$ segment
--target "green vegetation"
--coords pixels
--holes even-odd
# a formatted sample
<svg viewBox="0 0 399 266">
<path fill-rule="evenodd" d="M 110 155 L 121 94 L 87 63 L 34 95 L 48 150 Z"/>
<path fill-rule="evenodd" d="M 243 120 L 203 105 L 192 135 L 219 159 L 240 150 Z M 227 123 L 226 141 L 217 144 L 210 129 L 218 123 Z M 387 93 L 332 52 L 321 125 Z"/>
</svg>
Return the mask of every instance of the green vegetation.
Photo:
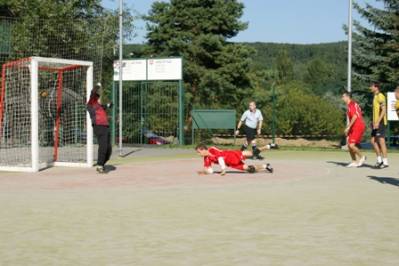
<svg viewBox="0 0 399 266">
<path fill-rule="evenodd" d="M 251 61 L 249 57 L 253 50 L 245 45 L 228 43 L 228 39 L 233 37 L 246 28 L 247 24 L 240 21 L 245 6 L 240 2 L 235 0 L 215 0 L 211 1 L 195 0 L 185 1 L 173 0 L 169 2 L 155 2 L 146 18 L 148 22 L 148 53 L 165 56 L 182 56 L 184 60 L 184 76 L 187 102 L 193 107 L 218 108 L 224 106 L 239 105 L 243 98 L 251 94 L 250 73 Z"/>
<path fill-rule="evenodd" d="M 354 42 L 354 67 L 356 79 L 366 83 L 375 82 L 380 82 L 384 92 L 391 91 L 399 84 L 399 0 L 381 0 L 384 4 L 384 8 L 380 9 L 370 5 L 362 6 L 356 3 L 355 7 L 362 17 L 369 22 L 369 26 L 364 26 L 358 22 L 355 23 Z M 397 134 L 399 133 L 399 126 L 395 123 L 390 129 Z M 370 98 L 367 102 L 371 102 Z"/>
<path fill-rule="evenodd" d="M 62 0 L 0 0 L 0 7 L 6 6 L 15 17 L 8 19 L 1 18 L 0 33 L 11 30 L 12 34 L 7 34 L 8 40 L 0 38 L 0 57 L 0 63 L 17 58 L 31 56 L 43 56 L 94 61 L 95 66 L 95 79 L 106 84 L 111 84 L 111 79 L 113 72 L 113 63 L 114 57 L 113 52 L 118 35 L 117 13 L 103 8 L 100 0 L 89 0 L 85 1 L 75 0 L 66 1 Z M 125 30 L 126 37 L 132 35 L 133 25 L 133 18 L 128 8 L 125 13 Z M 7 49 L 7 43 L 11 44 L 12 49 Z"/>
<path fill-rule="evenodd" d="M 363 7 L 357 4 L 355 6 L 360 15 L 369 22 L 370 26 L 366 27 L 357 22 L 355 25 L 355 30 L 354 64 L 356 72 L 356 77 L 367 82 L 373 81 L 377 81 L 382 83 L 386 89 L 391 89 L 397 85 L 399 80 L 399 12 L 399 0 L 383 0 L 384 8 L 380 9 L 369 5 Z"/>
<path fill-rule="evenodd" d="M 313 92 L 319 95 L 323 95 L 327 92 L 332 92 L 336 93 L 346 85 L 346 76 L 347 68 L 346 64 L 347 56 L 347 44 L 344 42 L 336 42 L 338 43 L 315 44 L 306 45 L 294 44 L 260 43 L 245 43 L 256 50 L 256 54 L 252 57 L 253 61 L 253 69 L 260 71 L 264 70 L 269 71 L 277 71 L 279 83 L 283 83 L 291 80 L 302 81 L 311 86 Z"/>
<path fill-rule="evenodd" d="M 277 129 L 277 134 L 288 135 L 327 135 L 331 136 L 340 135 L 344 126 L 343 116 L 343 112 L 335 107 L 333 103 L 314 94 L 310 90 L 307 91 L 296 84 L 291 84 L 288 86 L 282 86 L 279 90 L 279 95 L 277 98 L 276 109 L 278 110 Z M 266 114 L 269 114 L 273 111 L 270 105 L 268 105 L 263 109 Z M 267 125 L 271 124 L 271 115 L 266 115 L 265 120 Z"/>
<path fill-rule="evenodd" d="M 270 121 L 272 95 L 271 86 L 275 83 L 277 90 L 277 110 L 273 110 L 278 116 L 278 134 L 308 134 L 337 135 L 342 130 L 344 118 L 341 105 L 337 99 L 338 91 L 343 88 L 346 80 L 346 43 L 339 43 L 312 45 L 301 45 L 250 43 L 234 43 L 228 41 L 248 26 L 240 20 L 245 7 L 237 0 L 223 1 L 219 0 L 205 1 L 193 0 L 187 1 L 173 0 L 169 2 L 155 2 L 147 16 L 148 40 L 147 45 L 128 45 L 124 55 L 136 57 L 167 56 L 182 56 L 184 60 L 184 75 L 186 94 L 187 112 L 194 108 L 234 108 L 239 113 L 245 109 L 248 101 L 255 99 Z M 270 123 L 265 123 L 264 133 L 271 133 Z M 301 97 L 297 102 L 289 97 Z M 293 105 L 285 104 L 288 98 Z M 325 117 L 327 122 L 319 123 Z"/>
<path fill-rule="evenodd" d="M 347 44 L 343 42 L 305 45 L 265 43 L 233 43 L 230 39 L 249 26 L 241 18 L 246 9 L 242 2 L 235 0 L 172 0 L 167 2 L 155 1 L 146 17 L 148 32 L 146 45 L 125 45 L 124 58 L 168 56 L 182 56 L 184 60 L 184 77 L 187 108 L 187 123 L 189 123 L 189 111 L 193 108 L 235 108 L 238 114 L 245 109 L 248 101 L 254 99 L 265 114 L 267 121 L 263 132 L 270 133 L 270 115 L 273 111 L 278 116 L 277 131 L 281 134 L 304 134 L 308 132 L 324 135 L 339 135 L 345 120 L 344 107 L 339 98 L 339 92 L 346 86 L 347 58 Z M 81 1 L 19 0 L 0 0 L 0 6 L 7 6 L 17 18 L 18 23 L 13 24 L 11 42 L 12 52 L 16 55 L 22 51 L 32 54 L 45 54 L 49 56 L 70 57 L 90 57 L 102 63 L 102 69 L 96 72 L 97 76 L 101 76 L 106 88 L 110 88 L 112 72 L 113 50 L 118 37 L 117 28 L 117 13 L 102 8 L 100 0 Z M 356 8 L 371 24 L 370 28 L 356 24 L 354 58 L 354 65 L 356 73 L 353 88 L 355 92 L 355 98 L 363 107 L 367 118 L 369 113 L 370 96 L 367 91 L 367 83 L 371 80 L 381 81 L 386 91 L 397 84 L 399 72 L 398 19 L 398 0 L 384 0 L 385 9 L 378 9 L 368 5 L 364 8 L 356 4 Z M 126 39 L 133 37 L 133 17 L 128 9 L 125 14 Z M 276 90 L 276 109 L 272 110 L 272 89 L 273 85 Z M 1 24 L 0 31 L 7 35 L 10 25 Z M 3 43 L 2 50 L 7 50 L 8 43 Z"/>
</svg>

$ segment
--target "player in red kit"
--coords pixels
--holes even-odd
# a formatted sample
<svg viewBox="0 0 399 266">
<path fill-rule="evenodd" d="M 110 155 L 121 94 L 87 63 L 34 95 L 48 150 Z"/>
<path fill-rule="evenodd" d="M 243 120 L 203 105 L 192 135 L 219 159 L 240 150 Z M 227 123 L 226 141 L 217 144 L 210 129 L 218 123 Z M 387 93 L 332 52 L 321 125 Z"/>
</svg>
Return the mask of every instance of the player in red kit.
<svg viewBox="0 0 399 266">
<path fill-rule="evenodd" d="M 204 158 L 204 170 L 199 172 L 199 174 L 213 174 L 213 164 L 218 164 L 221 168 L 221 175 L 226 175 L 226 168 L 228 167 L 239 170 L 245 172 L 253 173 L 262 171 L 266 171 L 272 173 L 273 169 L 270 164 L 256 165 L 247 165 L 244 161 L 248 158 L 252 158 L 253 154 L 251 151 L 231 150 L 223 150 L 213 147 L 208 148 L 206 145 L 200 144 L 195 149 L 199 155 Z M 259 149 L 262 151 L 270 148 L 267 146 Z"/>
<path fill-rule="evenodd" d="M 366 129 L 365 123 L 363 119 L 362 112 L 361 108 L 360 108 L 359 104 L 352 99 L 351 93 L 345 91 L 342 95 L 342 100 L 346 103 L 347 107 L 347 117 L 348 123 L 346 128 L 345 133 L 347 137 L 347 142 L 350 155 L 351 155 L 352 161 L 347 167 L 360 167 L 366 162 L 366 157 L 362 155 L 357 145 L 360 144 Z"/>
</svg>

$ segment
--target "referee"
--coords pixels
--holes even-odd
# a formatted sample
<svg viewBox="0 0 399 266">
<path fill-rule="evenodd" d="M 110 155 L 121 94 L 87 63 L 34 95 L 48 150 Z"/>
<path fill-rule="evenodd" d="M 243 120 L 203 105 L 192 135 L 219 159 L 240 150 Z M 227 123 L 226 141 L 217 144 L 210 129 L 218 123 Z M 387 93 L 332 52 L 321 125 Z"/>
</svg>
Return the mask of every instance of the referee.
<svg viewBox="0 0 399 266">
<path fill-rule="evenodd" d="M 257 147 L 256 142 L 256 135 L 260 135 L 263 121 L 263 117 L 261 111 L 256 108 L 256 103 L 253 101 L 249 103 L 249 109 L 244 112 L 237 126 L 236 136 L 240 131 L 241 126 L 245 121 L 244 130 L 246 136 L 246 140 L 241 149 L 242 150 L 246 150 L 249 144 L 252 144 L 253 153 L 254 155 L 254 159 L 262 160 L 264 158 L 260 155 L 260 151 Z"/>
</svg>

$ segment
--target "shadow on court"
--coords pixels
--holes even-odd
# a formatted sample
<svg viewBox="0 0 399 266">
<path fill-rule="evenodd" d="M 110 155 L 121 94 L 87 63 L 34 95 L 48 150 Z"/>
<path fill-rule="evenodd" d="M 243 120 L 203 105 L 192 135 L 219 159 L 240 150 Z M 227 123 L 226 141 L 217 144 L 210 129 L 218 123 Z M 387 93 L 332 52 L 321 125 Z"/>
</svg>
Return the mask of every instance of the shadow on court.
<svg viewBox="0 0 399 266">
<path fill-rule="evenodd" d="M 235 170 L 228 170 L 227 169 L 226 174 L 248 174 L 247 172 Z M 214 171 L 215 174 L 221 174 L 221 171 Z"/>
<path fill-rule="evenodd" d="M 108 173 L 116 170 L 118 168 L 113 165 L 105 165 L 105 171 Z"/>
<path fill-rule="evenodd" d="M 129 156 L 133 154 L 141 151 L 143 149 L 132 149 L 134 150 L 126 151 L 123 153 L 119 155 L 119 157 L 124 158 Z"/>
<path fill-rule="evenodd" d="M 348 163 L 333 161 L 327 161 L 327 163 L 332 164 L 339 166 L 346 167 L 346 166 Z"/>
<path fill-rule="evenodd" d="M 327 161 L 327 163 L 332 164 L 343 167 L 345 167 L 349 164 L 345 162 L 329 161 Z M 372 165 L 368 164 L 363 164 L 362 167 L 359 168 L 369 168 L 374 169 L 374 167 Z"/>
<path fill-rule="evenodd" d="M 378 182 L 382 184 L 388 184 L 390 185 L 399 187 L 399 180 L 398 178 L 386 177 L 369 176 L 367 177 L 370 178 L 370 179 Z"/>
<path fill-rule="evenodd" d="M 245 171 L 232 170 L 228 170 L 227 169 L 226 174 L 237 174 L 241 175 L 245 174 L 254 175 L 258 175 L 264 173 L 271 174 L 269 173 L 265 171 L 264 171 L 253 173 L 252 174 Z M 221 174 L 221 171 L 215 171 L 214 174 Z"/>
</svg>

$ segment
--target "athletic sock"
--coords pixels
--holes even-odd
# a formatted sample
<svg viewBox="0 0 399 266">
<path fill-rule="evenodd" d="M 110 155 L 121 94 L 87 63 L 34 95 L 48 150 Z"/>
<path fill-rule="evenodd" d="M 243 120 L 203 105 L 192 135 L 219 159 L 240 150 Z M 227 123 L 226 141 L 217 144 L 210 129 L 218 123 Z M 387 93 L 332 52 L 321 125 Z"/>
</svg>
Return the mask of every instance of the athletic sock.
<svg viewBox="0 0 399 266">
<path fill-rule="evenodd" d="M 258 150 L 256 145 L 252 145 L 253 154 L 256 156 L 258 156 L 260 152 L 258 151 L 260 150 Z"/>
<path fill-rule="evenodd" d="M 377 156 L 377 161 L 378 163 L 382 163 L 383 161 L 382 162 L 382 157 L 381 156 Z"/>
<path fill-rule="evenodd" d="M 388 162 L 388 158 L 383 158 L 383 163 L 384 165 L 388 165 L 389 163 Z"/>
</svg>

